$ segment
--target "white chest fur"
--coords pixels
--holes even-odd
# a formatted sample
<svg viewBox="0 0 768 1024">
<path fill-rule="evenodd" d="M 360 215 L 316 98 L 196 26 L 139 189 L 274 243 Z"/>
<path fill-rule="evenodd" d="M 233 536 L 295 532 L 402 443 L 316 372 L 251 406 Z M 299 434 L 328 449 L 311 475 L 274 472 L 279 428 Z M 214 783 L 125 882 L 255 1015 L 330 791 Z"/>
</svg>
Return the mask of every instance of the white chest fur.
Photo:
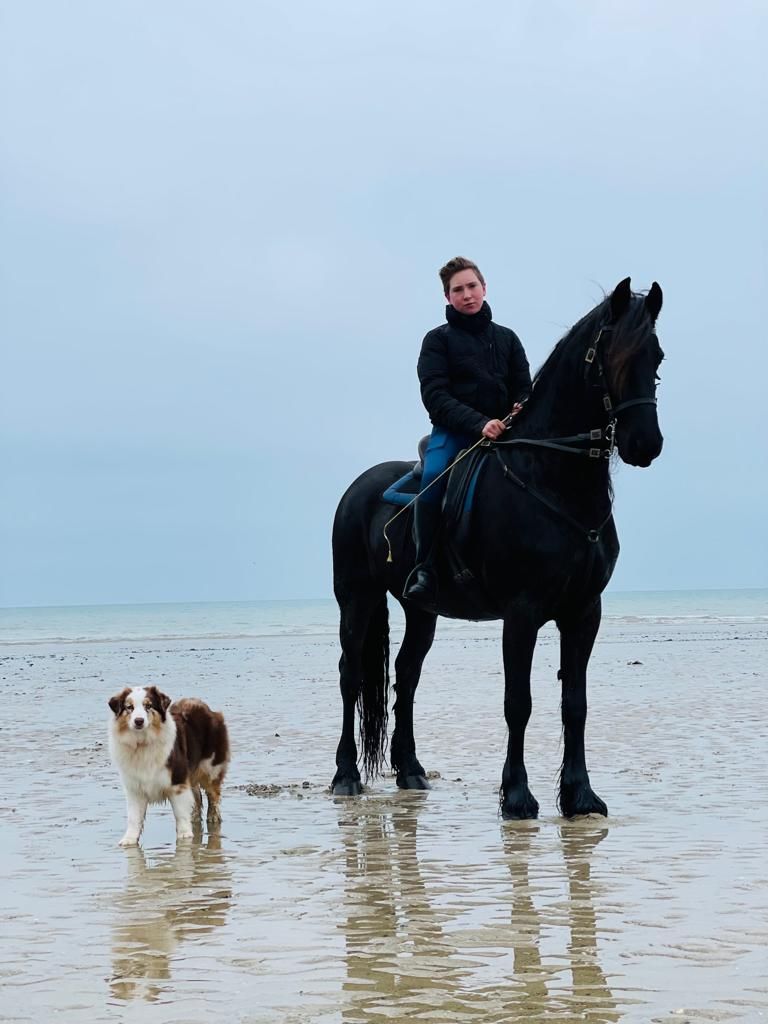
<svg viewBox="0 0 768 1024">
<path fill-rule="evenodd" d="M 166 765 L 176 740 L 176 724 L 169 714 L 161 730 L 150 730 L 138 736 L 133 732 L 110 733 L 110 751 L 114 763 L 120 772 L 126 791 L 137 795 L 154 804 L 169 798 L 171 790 L 171 773 Z"/>
</svg>

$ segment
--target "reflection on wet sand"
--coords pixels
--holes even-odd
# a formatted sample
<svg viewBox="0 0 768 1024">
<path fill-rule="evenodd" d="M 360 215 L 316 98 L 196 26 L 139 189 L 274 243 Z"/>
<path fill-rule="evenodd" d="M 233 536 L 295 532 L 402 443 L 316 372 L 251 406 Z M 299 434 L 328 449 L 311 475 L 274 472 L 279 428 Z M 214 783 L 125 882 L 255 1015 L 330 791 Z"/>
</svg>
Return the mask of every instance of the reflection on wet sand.
<svg viewBox="0 0 768 1024">
<path fill-rule="evenodd" d="M 347 974 L 342 988 L 349 1002 L 342 1010 L 345 1021 L 392 1022 L 394 1006 L 400 1008 L 403 1015 L 416 1017 L 438 1005 L 446 1014 L 462 1011 L 461 1003 L 451 1004 L 451 993 L 457 989 L 463 966 L 445 936 L 438 916 L 430 902 L 422 874 L 417 849 L 418 818 L 426 803 L 425 794 L 409 795 L 398 802 L 364 801 L 345 807 L 339 822 L 345 848 L 347 877 L 346 958 Z"/>
<path fill-rule="evenodd" d="M 597 926 L 591 878 L 591 856 L 594 849 L 609 834 L 606 826 L 586 826 L 575 824 L 561 826 L 560 832 L 568 876 L 569 892 L 568 908 L 570 937 L 569 948 L 572 976 L 574 1010 L 578 1009 L 586 1020 L 611 1024 L 621 1017 L 601 966 L 597 945 Z"/>
<path fill-rule="evenodd" d="M 510 932 L 508 938 L 513 950 L 513 968 L 511 981 L 513 985 L 514 999 L 505 998 L 505 1013 L 514 1014 L 513 1019 L 518 1019 L 521 1006 L 535 1008 L 540 1016 L 548 1000 L 547 978 L 544 971 L 540 949 L 541 937 L 541 918 L 537 911 L 532 897 L 529 868 L 534 838 L 538 835 L 539 826 L 535 824 L 525 824 L 518 827 L 509 826 L 502 829 L 504 853 L 512 884 Z"/>
<path fill-rule="evenodd" d="M 562 825 L 559 830 L 567 878 L 565 924 L 569 930 L 564 972 L 559 959 L 549 967 L 543 962 L 541 953 L 542 915 L 535 907 L 530 876 L 531 864 L 535 862 L 534 842 L 539 832 L 539 826 L 506 826 L 503 831 L 504 852 L 512 882 L 511 930 L 513 935 L 514 968 L 512 981 L 520 986 L 513 1004 L 507 1003 L 499 1019 L 543 1021 L 561 1019 L 564 1012 L 573 1015 L 573 1019 L 608 1024 L 618 1021 L 622 1017 L 599 961 L 597 942 L 597 927 L 591 879 L 591 854 L 608 833 L 607 827 L 588 822 Z M 570 985 L 563 982 L 569 973 Z"/>
<path fill-rule="evenodd" d="M 161 999 L 168 990 L 172 975 L 172 958 L 181 944 L 198 941 L 225 923 L 232 895 L 230 869 L 217 832 L 210 832 L 204 844 L 199 836 L 189 843 L 180 843 L 174 851 L 155 857 L 148 856 L 139 846 L 125 850 L 125 887 L 113 903 L 111 996 L 121 1002 L 139 998 L 152 1002 Z"/>
<path fill-rule="evenodd" d="M 339 823 L 346 853 L 346 972 L 343 1020 L 357 1024 L 381 1024 L 402 1018 L 497 1022 L 575 1020 L 612 1024 L 622 1018 L 599 961 L 590 857 L 609 830 L 592 822 L 561 826 L 562 867 L 542 878 L 537 871 L 539 825 L 503 826 L 502 846 L 493 877 L 457 880 L 448 863 L 432 860 L 420 863 L 417 828 L 428 799 L 422 795 L 401 801 L 364 801 L 341 812 Z M 558 954 L 550 947 L 554 923 L 568 928 L 567 946 Z M 564 891 L 565 907 L 537 907 L 555 887 Z M 549 956 L 542 955 L 543 920 L 547 922 Z M 483 924 L 461 928 L 459 921 L 480 916 Z M 477 873 L 486 874 L 487 864 L 477 863 Z M 509 918 L 497 911 L 509 906 Z M 538 873 L 541 889 L 531 878 Z"/>
</svg>

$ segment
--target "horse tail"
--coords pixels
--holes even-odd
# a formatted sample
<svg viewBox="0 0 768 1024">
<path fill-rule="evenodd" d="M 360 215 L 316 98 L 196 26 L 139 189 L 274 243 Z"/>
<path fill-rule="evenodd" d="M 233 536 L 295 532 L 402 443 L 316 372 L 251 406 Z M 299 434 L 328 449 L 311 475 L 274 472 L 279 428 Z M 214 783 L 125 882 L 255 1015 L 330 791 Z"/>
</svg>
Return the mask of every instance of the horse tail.
<svg viewBox="0 0 768 1024">
<path fill-rule="evenodd" d="M 381 772 L 387 747 L 388 700 L 389 690 L 389 620 L 386 594 L 385 593 L 374 609 L 369 622 L 362 650 L 362 684 L 358 701 L 360 744 L 362 751 L 363 768 L 366 779 L 374 777 Z"/>
</svg>

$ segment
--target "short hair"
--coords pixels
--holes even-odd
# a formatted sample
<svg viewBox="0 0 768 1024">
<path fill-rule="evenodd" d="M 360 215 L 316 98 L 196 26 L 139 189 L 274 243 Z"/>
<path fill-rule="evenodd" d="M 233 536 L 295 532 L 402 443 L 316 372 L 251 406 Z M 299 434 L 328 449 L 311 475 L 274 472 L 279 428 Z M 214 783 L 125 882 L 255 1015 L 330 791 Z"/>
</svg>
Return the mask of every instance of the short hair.
<svg viewBox="0 0 768 1024">
<path fill-rule="evenodd" d="M 455 274 L 464 270 L 473 270 L 476 274 L 482 285 L 485 286 L 485 281 L 483 276 L 477 265 L 472 261 L 464 257 L 458 256 L 449 260 L 439 271 L 439 275 L 443 285 L 445 295 L 448 295 L 449 291 L 450 280 Z"/>
</svg>

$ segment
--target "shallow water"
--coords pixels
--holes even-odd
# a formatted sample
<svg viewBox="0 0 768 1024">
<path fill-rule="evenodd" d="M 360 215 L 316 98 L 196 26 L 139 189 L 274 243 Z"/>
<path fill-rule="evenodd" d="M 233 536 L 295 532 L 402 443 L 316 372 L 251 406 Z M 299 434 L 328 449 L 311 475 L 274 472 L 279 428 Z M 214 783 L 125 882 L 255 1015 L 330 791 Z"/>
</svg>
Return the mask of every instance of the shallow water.
<svg viewBox="0 0 768 1024">
<path fill-rule="evenodd" d="M 768 640 L 762 623 L 645 621 L 607 625 L 592 660 L 587 747 L 593 786 L 609 805 L 610 818 L 565 822 L 556 815 L 554 795 L 560 752 L 556 635 L 544 631 L 534 667 L 534 712 L 527 736 L 527 765 L 542 817 L 535 823 L 502 823 L 497 814 L 497 789 L 504 749 L 503 688 L 497 626 L 442 632 L 428 660 L 415 707 L 421 761 L 438 775 L 429 794 L 398 794 L 391 778 L 378 779 L 362 799 L 335 800 L 327 794 L 340 722 L 334 638 L 273 636 L 252 640 L 42 644 L 6 647 L 0 665 L 3 698 L 0 866 L 4 923 L 0 937 L 1 1021 L 207 1021 L 217 1016 L 240 1022 L 555 1021 L 615 1022 L 756 1021 L 768 1019 L 768 901 L 765 690 Z M 176 847 L 170 809 L 152 808 L 140 850 L 120 850 L 124 811 L 120 786 L 105 749 L 106 699 L 126 682 L 154 682 L 174 696 L 199 695 L 227 713 L 235 755 L 224 798 L 222 831 Z"/>
</svg>

